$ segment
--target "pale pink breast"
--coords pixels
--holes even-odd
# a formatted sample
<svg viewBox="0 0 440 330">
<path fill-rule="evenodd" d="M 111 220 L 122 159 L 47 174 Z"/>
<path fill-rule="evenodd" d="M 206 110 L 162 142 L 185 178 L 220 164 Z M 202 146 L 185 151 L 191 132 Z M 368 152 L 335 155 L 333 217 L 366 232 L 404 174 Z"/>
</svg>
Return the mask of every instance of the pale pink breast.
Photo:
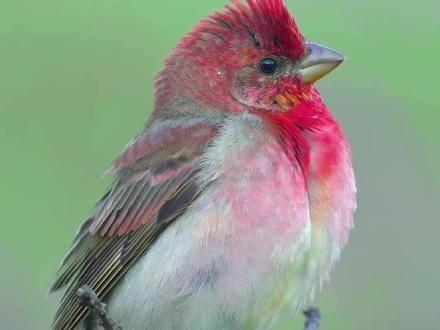
<svg viewBox="0 0 440 330">
<path fill-rule="evenodd" d="M 263 125 L 258 117 L 249 116 L 240 121 L 230 123 L 210 150 L 207 161 L 217 164 L 216 171 L 217 180 L 212 193 L 210 205 L 216 205 L 223 214 L 220 221 L 229 224 L 221 235 L 217 232 L 221 240 L 225 240 L 229 262 L 233 263 L 237 271 L 245 273 L 253 270 L 264 272 L 262 268 L 267 267 L 269 272 L 274 268 L 272 260 L 291 262 L 294 258 L 300 259 L 310 240 L 310 223 L 308 199 L 304 177 L 300 166 L 292 162 L 276 138 Z"/>
<path fill-rule="evenodd" d="M 316 235 L 323 232 L 329 235 L 329 239 L 339 248 L 343 248 L 346 244 L 353 225 L 353 216 L 356 209 L 356 189 L 351 157 L 351 150 L 343 134 L 336 123 L 323 130 L 305 133 L 306 138 L 310 146 L 310 155 L 311 159 L 310 168 L 310 175 L 308 184 L 311 218 L 313 229 Z"/>
</svg>

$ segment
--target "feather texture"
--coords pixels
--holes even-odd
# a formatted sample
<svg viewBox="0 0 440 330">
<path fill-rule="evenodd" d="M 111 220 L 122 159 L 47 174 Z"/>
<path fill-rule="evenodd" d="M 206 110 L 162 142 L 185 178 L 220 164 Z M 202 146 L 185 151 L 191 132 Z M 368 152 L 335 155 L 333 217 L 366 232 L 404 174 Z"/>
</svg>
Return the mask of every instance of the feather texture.
<svg viewBox="0 0 440 330">
<path fill-rule="evenodd" d="M 265 328 L 289 304 L 296 310 L 309 300 L 327 277 L 346 243 L 353 224 L 353 214 L 356 207 L 356 193 L 350 149 L 341 130 L 312 85 L 303 83 L 300 70 L 303 58 L 309 55 L 306 42 L 282 0 L 233 0 L 233 5 L 203 20 L 180 42 L 156 80 L 155 107 L 145 128 L 125 149 L 109 170 L 114 176 L 114 181 L 79 230 L 70 250 L 62 263 L 51 291 L 65 290 L 54 323 L 54 329 L 73 329 L 87 317 L 87 311 L 78 304 L 75 294 L 84 284 L 91 287 L 126 329 L 225 329 L 240 329 L 250 323 Z M 258 64 L 269 57 L 278 65 L 274 74 L 265 74 Z"/>
<path fill-rule="evenodd" d="M 174 220 L 185 211 L 186 207 L 206 188 L 197 182 L 197 174 L 200 169 L 200 158 L 205 148 L 218 129 L 215 121 L 200 120 L 189 125 L 183 116 L 180 126 L 174 120 L 171 128 L 166 121 L 151 122 L 146 131 L 138 136 L 114 164 L 115 179 L 108 191 L 97 205 L 92 216 L 83 224 L 71 249 L 62 264 L 51 290 L 55 291 L 67 287 L 55 318 L 54 328 L 59 329 L 73 328 L 84 316 L 86 310 L 77 304 L 76 292 L 83 285 L 89 285 L 100 298 L 104 298 L 127 271 L 148 249 L 161 232 Z"/>
</svg>

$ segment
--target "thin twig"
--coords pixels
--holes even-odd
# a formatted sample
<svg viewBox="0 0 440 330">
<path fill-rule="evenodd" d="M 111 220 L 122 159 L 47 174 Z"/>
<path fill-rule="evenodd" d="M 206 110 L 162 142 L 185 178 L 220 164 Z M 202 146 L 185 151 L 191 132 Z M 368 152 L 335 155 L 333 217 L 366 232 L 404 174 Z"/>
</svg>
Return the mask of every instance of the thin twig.
<svg viewBox="0 0 440 330">
<path fill-rule="evenodd" d="M 315 330 L 319 329 L 321 320 L 321 316 L 319 310 L 320 309 L 314 308 L 312 307 L 302 313 L 305 315 L 306 319 L 304 330 Z"/>
<path fill-rule="evenodd" d="M 122 330 L 122 328 L 116 324 L 110 316 L 107 310 L 107 305 L 100 300 L 92 289 L 87 286 L 82 286 L 77 292 L 77 296 L 79 299 L 79 304 L 90 309 L 94 313 L 98 316 L 102 327 L 106 330 Z"/>
</svg>

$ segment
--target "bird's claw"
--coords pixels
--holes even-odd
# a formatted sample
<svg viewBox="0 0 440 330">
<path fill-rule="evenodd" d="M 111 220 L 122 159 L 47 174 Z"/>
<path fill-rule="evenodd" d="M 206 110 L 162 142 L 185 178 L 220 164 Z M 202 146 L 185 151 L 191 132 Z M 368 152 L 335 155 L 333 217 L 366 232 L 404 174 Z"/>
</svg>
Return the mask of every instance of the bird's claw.
<svg viewBox="0 0 440 330">
<path fill-rule="evenodd" d="M 305 323 L 304 330 L 315 330 L 319 329 L 321 320 L 321 316 L 318 308 L 311 307 L 302 313 L 305 315 L 306 319 Z"/>
</svg>

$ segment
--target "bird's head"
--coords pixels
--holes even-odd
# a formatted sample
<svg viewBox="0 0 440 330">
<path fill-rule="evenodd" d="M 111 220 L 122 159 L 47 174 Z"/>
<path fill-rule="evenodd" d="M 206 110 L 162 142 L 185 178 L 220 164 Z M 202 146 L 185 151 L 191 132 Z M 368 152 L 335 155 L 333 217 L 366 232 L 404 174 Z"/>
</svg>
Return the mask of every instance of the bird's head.
<svg viewBox="0 0 440 330">
<path fill-rule="evenodd" d="M 342 55 L 332 49 L 306 41 L 282 0 L 248 0 L 244 2 L 233 0 L 233 6 L 227 6 L 225 11 L 216 13 L 200 22 L 191 33 L 184 37 L 166 63 L 165 68 L 157 78 L 156 108 L 175 108 L 176 104 L 187 105 L 196 103 L 210 109 L 236 112 L 245 111 L 290 112 L 304 100 L 310 99 L 314 91 L 312 84 L 336 68 L 345 59 Z"/>
</svg>

